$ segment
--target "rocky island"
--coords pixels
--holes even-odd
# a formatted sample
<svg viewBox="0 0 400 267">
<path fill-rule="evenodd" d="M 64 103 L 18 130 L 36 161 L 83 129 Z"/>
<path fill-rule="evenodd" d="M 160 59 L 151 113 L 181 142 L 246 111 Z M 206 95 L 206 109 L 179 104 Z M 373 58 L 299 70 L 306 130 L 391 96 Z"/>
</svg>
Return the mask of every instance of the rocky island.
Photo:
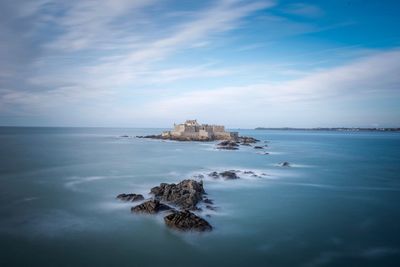
<svg viewBox="0 0 400 267">
<path fill-rule="evenodd" d="M 231 132 L 225 131 L 225 127 L 221 125 L 200 124 L 195 120 L 186 120 L 186 122 L 181 124 L 174 124 L 174 129 L 170 131 L 165 131 L 161 134 L 157 135 L 135 136 L 138 138 L 145 138 L 166 140 L 183 141 L 211 141 L 220 140 L 221 142 L 217 144 L 216 148 L 220 150 L 239 150 L 239 145 L 248 146 L 253 146 L 251 145 L 257 143 L 260 141 L 252 137 L 242 136 L 238 136 L 238 132 Z M 259 149 L 264 148 L 261 146 L 256 146 L 253 148 Z"/>
<path fill-rule="evenodd" d="M 229 132 L 225 131 L 225 127 L 221 125 L 200 124 L 195 120 L 186 120 L 186 122 L 181 124 L 174 124 L 174 129 L 170 131 L 165 131 L 161 134 L 157 135 L 137 136 L 139 138 L 148 138 L 168 140 L 185 141 L 206 141 L 225 140 L 238 141 L 239 137 L 237 132 Z"/>
</svg>

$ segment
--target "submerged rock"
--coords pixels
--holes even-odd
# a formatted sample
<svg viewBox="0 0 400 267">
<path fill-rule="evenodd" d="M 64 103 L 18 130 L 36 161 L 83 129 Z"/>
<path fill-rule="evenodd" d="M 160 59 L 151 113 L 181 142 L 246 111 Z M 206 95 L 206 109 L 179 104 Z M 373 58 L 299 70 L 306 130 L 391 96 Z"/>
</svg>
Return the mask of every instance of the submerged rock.
<svg viewBox="0 0 400 267">
<path fill-rule="evenodd" d="M 184 231 L 201 231 L 199 232 L 207 231 L 211 231 L 212 227 L 207 221 L 191 212 L 187 210 L 183 211 L 174 212 L 164 217 L 164 221 L 166 225 L 172 228 Z"/>
<path fill-rule="evenodd" d="M 263 149 L 263 147 L 261 146 L 254 146 L 254 149 Z"/>
<path fill-rule="evenodd" d="M 213 204 L 213 201 L 207 198 L 203 200 L 204 203 L 209 204 Z"/>
<path fill-rule="evenodd" d="M 164 201 L 177 206 L 183 209 L 189 209 L 193 210 L 197 208 L 196 206 L 198 202 L 202 200 L 203 195 L 205 192 L 203 187 L 203 183 L 192 180 L 187 179 L 177 184 L 172 184 L 162 183 L 158 186 L 152 188 L 150 193 L 154 194 L 155 198 L 159 200 Z"/>
<path fill-rule="evenodd" d="M 210 177 L 211 177 L 216 179 L 220 177 L 219 176 L 218 172 L 215 171 L 208 174 Z"/>
<path fill-rule="evenodd" d="M 206 207 L 207 209 L 215 211 L 217 209 L 215 207 L 210 205 L 206 205 Z"/>
<path fill-rule="evenodd" d="M 290 163 L 285 161 L 285 162 L 280 163 L 280 166 L 283 167 L 290 167 Z"/>
<path fill-rule="evenodd" d="M 246 145 L 253 144 L 259 142 L 259 140 L 252 137 L 251 137 L 242 136 L 238 138 L 238 140 L 242 145 Z"/>
<path fill-rule="evenodd" d="M 119 199 L 123 201 L 130 201 L 132 202 L 137 201 L 144 200 L 144 199 L 143 195 L 139 194 L 133 194 L 135 193 L 129 194 L 122 193 L 124 194 L 119 194 L 117 197 L 117 199 Z"/>
<path fill-rule="evenodd" d="M 131 208 L 132 213 L 133 212 L 140 213 L 144 213 L 153 214 L 157 213 L 161 211 L 171 210 L 172 208 L 167 205 L 160 203 L 160 201 L 152 199 L 141 204 Z"/>
<path fill-rule="evenodd" d="M 148 135 L 144 136 L 136 136 L 136 138 L 143 138 L 158 139 L 163 139 L 162 136 L 163 135 Z"/>
<path fill-rule="evenodd" d="M 235 179 L 239 179 L 239 178 L 236 173 L 236 172 L 231 170 L 229 171 L 225 171 L 218 174 L 225 179 L 230 179 L 228 180 Z"/>
<path fill-rule="evenodd" d="M 217 179 L 221 177 L 228 180 L 239 179 L 240 177 L 235 173 L 238 171 L 232 170 L 227 170 L 229 171 L 224 171 L 219 173 L 215 171 L 208 174 L 211 177 L 215 179 Z"/>
<path fill-rule="evenodd" d="M 218 149 L 233 150 L 238 150 L 238 146 L 240 146 L 236 143 L 238 142 L 232 141 L 222 141 L 224 142 L 220 142 L 217 146 Z"/>
</svg>

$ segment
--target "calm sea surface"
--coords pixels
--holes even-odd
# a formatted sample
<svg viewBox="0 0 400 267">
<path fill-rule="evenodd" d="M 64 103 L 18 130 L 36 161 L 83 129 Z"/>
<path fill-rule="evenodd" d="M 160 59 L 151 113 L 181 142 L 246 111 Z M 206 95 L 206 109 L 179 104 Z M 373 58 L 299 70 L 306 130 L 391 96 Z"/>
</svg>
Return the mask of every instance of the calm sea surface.
<svg viewBox="0 0 400 267">
<path fill-rule="evenodd" d="M 1 127 L 0 132 L 0 266 L 236 266 L 400 266 L 400 133 L 352 132 L 259 131 L 240 130 L 241 135 L 252 136 L 264 141 L 268 140 L 268 155 L 263 155 L 256 149 L 244 147 L 237 151 L 216 151 L 215 143 L 173 142 L 118 137 L 125 134 L 132 136 L 159 133 L 161 129 L 69 128 L 17 128 Z M 150 188 L 162 182 L 176 182 L 197 174 L 207 174 L 213 170 L 252 170 L 259 174 L 266 174 L 261 178 L 246 177 L 232 181 L 216 181 L 205 177 L 204 182 L 205 190 L 218 208 L 212 212 L 205 209 L 200 213 L 213 225 L 215 231 L 200 234 L 175 232 L 165 227 L 161 216 L 142 216 L 129 213 L 132 204 L 116 201 L 115 196 L 121 192 L 148 193 Z M 290 162 L 293 167 L 285 168 L 276 165 L 284 161 Z"/>
</svg>

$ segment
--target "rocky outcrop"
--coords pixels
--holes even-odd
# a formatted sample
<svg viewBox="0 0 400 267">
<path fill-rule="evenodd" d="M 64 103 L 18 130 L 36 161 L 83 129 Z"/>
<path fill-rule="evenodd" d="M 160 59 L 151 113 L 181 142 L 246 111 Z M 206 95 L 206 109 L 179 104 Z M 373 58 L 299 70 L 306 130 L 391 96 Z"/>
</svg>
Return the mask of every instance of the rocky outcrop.
<svg viewBox="0 0 400 267">
<path fill-rule="evenodd" d="M 164 220 L 167 226 L 176 229 L 183 231 L 198 231 L 202 232 L 207 231 L 211 231 L 212 227 L 207 221 L 191 212 L 187 210 L 183 210 L 185 211 L 180 211 L 174 212 L 164 217 Z"/>
<path fill-rule="evenodd" d="M 164 140 L 183 141 L 197 141 L 204 142 L 213 141 L 213 140 L 207 137 L 200 136 L 198 137 L 177 136 L 170 135 L 166 136 L 158 135 L 148 135 L 144 136 L 136 136 L 136 138 L 142 138 L 157 139 Z"/>
<path fill-rule="evenodd" d="M 220 142 L 217 146 L 218 149 L 229 150 L 238 150 L 239 144 L 238 146 L 237 142 L 233 141 L 222 141 L 224 142 Z"/>
<path fill-rule="evenodd" d="M 203 182 L 198 182 L 194 180 L 187 179 L 177 184 L 172 184 L 162 183 L 158 186 L 152 188 L 150 193 L 154 195 L 157 200 L 163 201 L 177 206 L 182 209 L 186 209 L 195 210 L 197 203 L 201 201 L 205 192 L 203 186 Z"/>
<path fill-rule="evenodd" d="M 154 199 L 145 202 L 141 204 L 131 208 L 131 211 L 137 213 L 142 213 L 155 214 L 161 211 L 171 210 L 172 208 L 164 204 L 160 203 L 160 201 Z"/>
<path fill-rule="evenodd" d="M 204 136 L 192 136 L 165 134 L 139 136 L 136 136 L 136 138 L 146 138 L 163 140 L 184 141 L 195 141 L 206 142 L 218 140 L 224 140 L 216 145 L 217 150 L 238 150 L 240 146 L 251 146 L 261 141 L 253 137 L 243 136 L 239 136 L 235 135 L 225 136 L 226 135 L 220 136 L 216 135 L 211 138 Z M 259 146 L 261 145 L 253 147 L 256 149 L 261 149 L 268 146 Z"/>
<path fill-rule="evenodd" d="M 213 204 L 213 201 L 211 199 L 205 198 L 203 201 L 204 203 L 209 204 Z"/>
<path fill-rule="evenodd" d="M 240 136 L 238 139 L 239 143 L 243 145 L 248 145 L 253 144 L 259 142 L 259 140 L 252 137 Z"/>
<path fill-rule="evenodd" d="M 282 167 L 290 167 L 291 166 L 290 163 L 285 161 L 285 162 L 280 163 L 279 165 Z"/>
<path fill-rule="evenodd" d="M 236 173 L 237 172 L 230 170 L 232 171 L 225 171 L 220 173 L 219 175 L 225 179 L 229 179 L 230 180 L 235 179 L 239 179 L 239 178 Z"/>
<path fill-rule="evenodd" d="M 126 194 L 122 193 L 124 194 L 119 194 L 117 197 L 117 199 L 119 199 L 123 201 L 129 201 L 131 202 L 144 200 L 144 199 L 143 195 L 139 194 Z"/>
<path fill-rule="evenodd" d="M 229 170 L 227 171 L 219 172 L 219 173 L 215 171 L 210 173 L 209 176 L 215 179 L 217 179 L 221 177 L 227 180 L 239 179 L 239 176 L 235 173 L 237 172 L 233 170 Z"/>
</svg>

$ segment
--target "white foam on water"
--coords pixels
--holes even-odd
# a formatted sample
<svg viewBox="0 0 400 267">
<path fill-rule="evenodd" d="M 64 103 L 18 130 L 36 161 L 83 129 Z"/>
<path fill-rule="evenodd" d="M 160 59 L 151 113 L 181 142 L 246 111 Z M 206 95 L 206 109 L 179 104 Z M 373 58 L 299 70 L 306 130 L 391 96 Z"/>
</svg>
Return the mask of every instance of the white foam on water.
<svg viewBox="0 0 400 267">
<path fill-rule="evenodd" d="M 276 163 L 270 164 L 270 166 L 279 167 L 286 168 L 284 169 L 297 168 L 312 168 L 316 167 L 315 165 L 299 164 L 293 164 L 289 162 L 289 166 L 281 166 L 281 163 Z"/>
<path fill-rule="evenodd" d="M 284 155 L 288 153 L 277 151 L 268 151 L 270 150 L 266 151 L 271 155 Z"/>
<path fill-rule="evenodd" d="M 78 191 L 81 187 L 87 184 L 93 183 L 105 180 L 120 179 L 124 178 L 133 177 L 134 176 L 120 175 L 112 175 L 108 176 L 71 176 L 66 178 L 67 182 L 64 183 L 65 187 L 69 189 L 74 191 Z"/>
<path fill-rule="evenodd" d="M 67 178 L 71 180 L 71 181 L 65 183 L 65 186 L 72 189 L 75 189 L 77 185 L 83 184 L 84 183 L 88 183 L 100 180 L 108 179 L 108 177 L 106 176 L 90 176 L 84 177 L 75 176 Z"/>
</svg>

